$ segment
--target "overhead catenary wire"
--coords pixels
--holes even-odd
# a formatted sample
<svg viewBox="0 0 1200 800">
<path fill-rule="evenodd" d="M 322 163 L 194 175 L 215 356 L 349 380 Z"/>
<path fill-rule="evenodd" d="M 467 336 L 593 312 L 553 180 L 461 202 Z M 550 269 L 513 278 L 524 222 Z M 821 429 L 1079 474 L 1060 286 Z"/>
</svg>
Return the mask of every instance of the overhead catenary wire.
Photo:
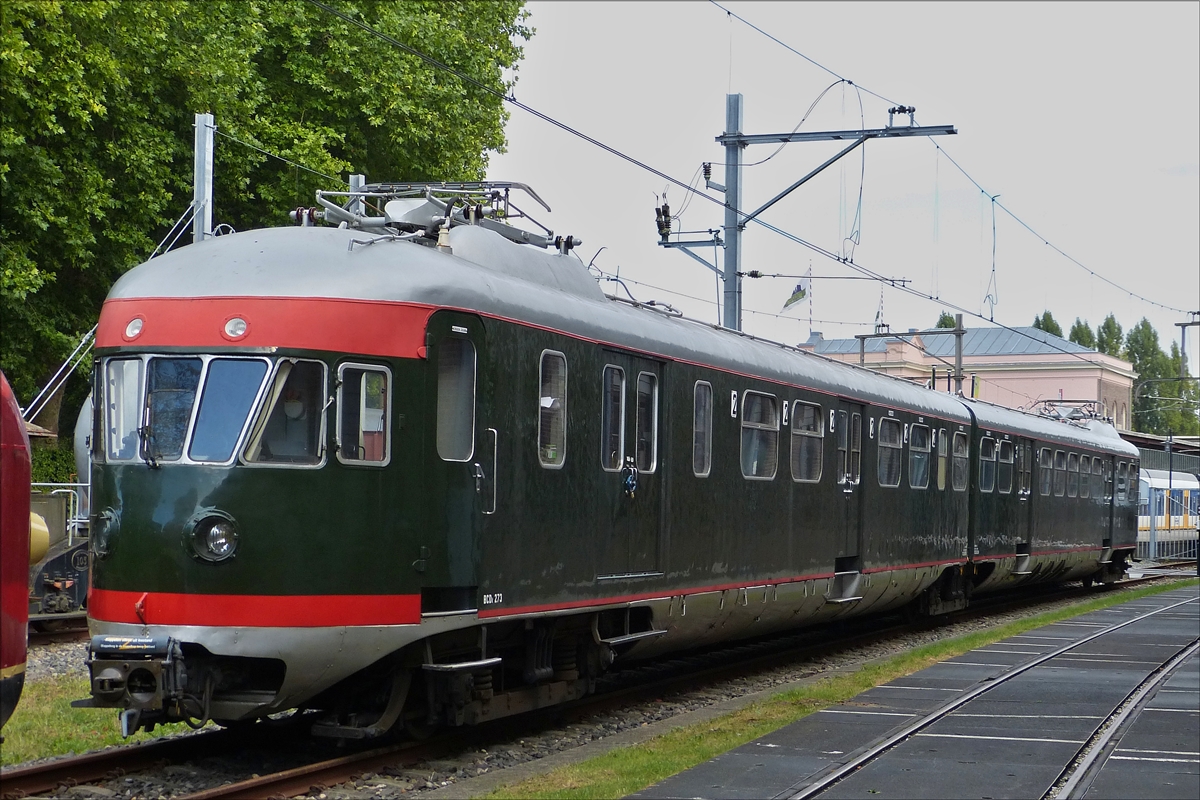
<svg viewBox="0 0 1200 800">
<path fill-rule="evenodd" d="M 506 94 L 342 12 L 318 0 L 308 0 L 308 2 L 382 40 L 458 77 L 462 80 L 526 112 L 688 192 L 692 192 L 714 204 L 733 211 L 744 217 L 746 213 L 723 200 L 693 189 L 688 184 L 519 101 L 511 94 Z M 844 257 L 767 222 L 760 217 L 754 217 L 751 221 L 814 252 L 882 282 L 889 282 L 887 278 L 853 261 L 852 257 Z M 1015 334 L 1039 341 L 1056 350 L 1096 366 L 1101 365 L 1079 354 L 1033 336 L 1020 329 L 989 320 L 981 314 L 906 286 L 894 286 L 910 295 L 949 307 L 966 315 L 990 322 Z M 869 94 L 891 102 L 881 95 L 864 89 Z M 842 77 L 827 69 L 838 78 Z"/>
<path fill-rule="evenodd" d="M 1162 309 L 1186 315 L 1187 310 L 1171 306 L 1151 299 L 1117 283 L 1095 271 L 1055 245 L 1003 204 L 993 200 L 999 208 L 1030 233 L 1061 256 L 1085 271 L 1091 276 L 1100 280 L 1133 298 Z M 900 105 L 896 102 L 848 79 L 738 15 L 727 9 L 715 0 L 709 0 L 713 5 L 790 52 L 820 69 L 852 85 L 866 93 L 893 105 Z M 988 191 L 957 162 L 950 155 L 942 145 L 930 137 L 930 142 L 981 192 L 989 198 L 999 197 L 998 193 Z"/>
<path fill-rule="evenodd" d="M 342 185 L 349 185 L 345 180 L 319 171 L 269 151 L 257 145 L 240 139 L 219 129 L 217 126 L 213 126 L 214 133 L 258 152 L 269 157 L 274 158 L 291 166 L 338 183 Z"/>
</svg>

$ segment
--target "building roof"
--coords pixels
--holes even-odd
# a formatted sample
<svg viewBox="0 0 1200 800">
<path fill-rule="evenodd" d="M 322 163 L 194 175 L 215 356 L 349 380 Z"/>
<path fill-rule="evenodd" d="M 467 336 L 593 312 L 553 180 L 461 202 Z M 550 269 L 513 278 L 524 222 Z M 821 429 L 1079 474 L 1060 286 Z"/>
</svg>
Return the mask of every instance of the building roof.
<svg viewBox="0 0 1200 800">
<path fill-rule="evenodd" d="M 1095 351 L 1033 327 L 1018 327 L 1010 330 L 1003 328 L 984 328 L 968 329 L 963 338 L 963 356 L 1032 355 L 1074 353 L 1094 353 Z M 815 352 L 828 355 L 853 354 L 859 352 L 859 341 L 855 339 L 817 339 L 815 335 L 807 344 L 815 345 Z M 950 335 L 931 335 L 927 333 L 921 336 L 925 351 L 934 356 L 954 356 L 954 337 Z M 866 339 L 865 351 L 869 353 L 885 353 L 888 342 L 903 341 L 899 338 Z M 910 339 L 912 334 L 901 334 L 906 339 Z"/>
</svg>

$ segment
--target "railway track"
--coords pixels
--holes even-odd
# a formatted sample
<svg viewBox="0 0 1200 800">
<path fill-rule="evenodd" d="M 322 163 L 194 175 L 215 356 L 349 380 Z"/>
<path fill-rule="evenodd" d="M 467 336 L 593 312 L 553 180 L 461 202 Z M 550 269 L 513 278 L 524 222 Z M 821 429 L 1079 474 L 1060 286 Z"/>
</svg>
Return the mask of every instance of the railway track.
<svg viewBox="0 0 1200 800">
<path fill-rule="evenodd" d="M 899 746 L 939 722 L 1001 688 L 1033 669 L 1068 656 L 1083 646 L 1163 613 L 1200 602 L 1196 597 L 1170 604 L 1112 625 L 1064 646 L 1014 666 L 994 678 L 981 683 L 886 735 L 850 758 L 808 778 L 804 785 L 785 795 L 791 800 L 806 800 L 824 795 L 852 776 L 861 774 L 863 769 L 884 759 Z M 1200 649 L 1200 636 L 1166 659 L 1132 690 L 1116 708 L 1101 718 L 1092 734 L 1041 796 L 1063 800 L 1082 798 L 1124 726 L 1152 693 L 1189 657 Z M 990 737 L 979 736 L 967 738 L 985 739 Z"/>
<path fill-rule="evenodd" d="M 881 642 L 916 627 L 935 627 L 1087 596 L 1094 591 L 1075 586 L 1048 587 L 1032 596 L 984 598 L 965 611 L 917 623 L 904 623 L 898 616 L 858 619 L 776 637 L 682 655 L 665 661 L 633 666 L 608 675 L 596 694 L 574 702 L 468 729 L 454 729 L 424 742 L 387 742 L 349 753 L 345 747 L 332 757 L 326 751 L 306 763 L 185 795 L 189 800 L 252 797 L 286 797 L 334 785 L 386 766 L 401 769 L 471 746 L 488 747 L 513 738 L 515 729 L 532 731 L 711 683 L 759 673 L 783 665 L 848 651 Z M 97 782 L 158 767 L 224 755 L 262 743 L 264 725 L 271 726 L 272 748 L 288 748 L 309 740 L 307 723 L 300 719 L 292 722 L 267 722 L 230 730 L 208 731 L 3 770 L 0 797 L 22 797 L 54 791 L 61 786 Z M 1120 582 L 1117 587 L 1132 587 L 1164 578 L 1160 574 Z"/>
</svg>

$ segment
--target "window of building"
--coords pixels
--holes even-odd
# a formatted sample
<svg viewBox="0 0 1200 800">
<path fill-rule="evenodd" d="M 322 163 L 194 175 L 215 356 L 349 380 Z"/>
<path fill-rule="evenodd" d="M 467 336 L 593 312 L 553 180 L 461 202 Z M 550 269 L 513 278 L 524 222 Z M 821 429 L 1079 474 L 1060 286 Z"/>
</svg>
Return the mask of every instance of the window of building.
<svg viewBox="0 0 1200 800">
<path fill-rule="evenodd" d="M 909 450 L 910 484 L 912 488 L 923 489 L 927 488 L 929 483 L 930 449 L 930 430 L 928 426 L 915 424 L 910 427 Z"/>
<path fill-rule="evenodd" d="M 992 492 L 995 486 L 996 470 L 996 439 L 989 437 L 982 437 L 980 444 L 979 465 L 980 491 L 986 493 Z"/>
<path fill-rule="evenodd" d="M 390 439 L 388 427 L 390 416 L 390 373 L 385 367 L 355 364 L 343 364 L 339 368 L 337 440 L 338 444 L 337 458 L 344 463 L 360 463 L 381 466 L 390 461 Z"/>
<path fill-rule="evenodd" d="M 1090 492 L 1090 483 L 1091 461 L 1090 457 L 1083 454 L 1080 458 L 1079 473 L 1080 471 L 1079 486 L 1079 497 L 1084 499 L 1089 498 Z"/>
<path fill-rule="evenodd" d="M 252 463 L 316 466 L 324 460 L 326 366 L 321 362 L 290 359 L 282 359 L 277 366 L 250 434 L 245 451 L 245 461 Z"/>
<path fill-rule="evenodd" d="M 601 452 L 602 468 L 609 471 L 618 471 L 623 468 L 624 454 L 624 372 L 620 367 L 609 365 L 604 368 L 602 382 L 602 443 Z"/>
<path fill-rule="evenodd" d="M 902 448 L 901 425 L 896 419 L 880 418 L 879 424 L 877 477 L 880 486 L 887 487 L 899 486 L 901 474 Z"/>
<path fill-rule="evenodd" d="M 1079 471 L 1079 456 L 1073 452 L 1068 455 L 1067 480 L 1067 497 L 1078 497 Z"/>
<path fill-rule="evenodd" d="M 997 485 L 998 493 L 1007 494 L 1011 493 L 1013 482 L 1014 460 L 1014 447 L 1012 442 L 1007 440 L 1001 440 L 998 446 Z"/>
<path fill-rule="evenodd" d="M 793 406 L 791 425 L 791 468 L 793 480 L 801 482 L 818 482 L 822 476 L 823 454 L 823 414 L 820 406 L 796 401 Z"/>
<path fill-rule="evenodd" d="M 544 351 L 541 355 L 538 408 L 539 419 L 537 448 L 539 461 L 544 468 L 559 469 L 565 464 L 566 446 L 567 379 L 567 363 L 564 354 L 556 351 Z"/>
<path fill-rule="evenodd" d="M 1067 462 L 1066 453 L 1061 450 L 1056 450 L 1054 454 L 1054 496 L 1061 497 L 1065 495 L 1067 470 L 1066 469 Z"/>
<path fill-rule="evenodd" d="M 444 461 L 468 461 L 473 454 L 474 442 L 475 389 L 476 371 L 476 349 L 470 340 L 457 337 L 445 337 L 438 346 L 438 380 L 436 437 L 438 453 Z"/>
<path fill-rule="evenodd" d="M 779 419 L 777 400 L 774 396 L 747 390 L 742 397 L 741 465 L 743 477 L 754 479 L 772 480 L 777 471 Z"/>
<path fill-rule="evenodd" d="M 693 443 L 693 471 L 697 477 L 706 477 L 711 473 L 712 453 L 712 387 L 708 382 L 697 381 L 694 388 Z"/>
<path fill-rule="evenodd" d="M 966 491 L 969 475 L 969 441 L 966 432 L 959 431 L 954 433 L 953 442 L 952 484 L 954 491 Z"/>
<path fill-rule="evenodd" d="M 937 440 L 937 450 L 938 454 L 937 465 L 937 486 L 940 491 L 946 489 L 946 479 L 949 444 L 946 429 L 939 429 Z"/>
<path fill-rule="evenodd" d="M 647 372 L 641 372 L 637 379 L 635 462 L 639 472 L 654 473 L 657 463 L 657 436 L 658 394 L 657 375 Z"/>
<path fill-rule="evenodd" d="M 1126 500 L 1127 475 L 1127 464 L 1123 461 L 1118 461 L 1116 473 L 1116 497 L 1118 501 L 1122 502 Z"/>
</svg>

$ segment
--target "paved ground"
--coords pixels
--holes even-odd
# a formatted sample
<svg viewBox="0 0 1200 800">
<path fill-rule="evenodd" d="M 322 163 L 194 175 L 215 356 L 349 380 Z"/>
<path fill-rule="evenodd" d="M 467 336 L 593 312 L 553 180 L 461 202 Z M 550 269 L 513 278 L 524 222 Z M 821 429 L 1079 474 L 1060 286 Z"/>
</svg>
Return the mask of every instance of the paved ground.
<svg viewBox="0 0 1200 800">
<path fill-rule="evenodd" d="M 928 726 L 819 796 L 832 798 L 1041 798 L 1109 713 L 1155 669 L 1200 635 L 1200 602 L 1192 602 L 1135 623 L 1037 667 L 967 703 L 945 719 Z M 879 738 L 1012 667 L 1086 637 L 1106 627 L 1197 596 L 1196 586 L 1134 601 L 1055 624 L 978 649 L 864 693 L 843 704 L 826 709 L 638 793 L 636 798 L 787 798 L 802 790 L 816 776 L 845 763 Z M 1200 689 L 1194 657 L 1151 700 L 1088 791 L 1087 798 L 1200 798 Z"/>
</svg>

